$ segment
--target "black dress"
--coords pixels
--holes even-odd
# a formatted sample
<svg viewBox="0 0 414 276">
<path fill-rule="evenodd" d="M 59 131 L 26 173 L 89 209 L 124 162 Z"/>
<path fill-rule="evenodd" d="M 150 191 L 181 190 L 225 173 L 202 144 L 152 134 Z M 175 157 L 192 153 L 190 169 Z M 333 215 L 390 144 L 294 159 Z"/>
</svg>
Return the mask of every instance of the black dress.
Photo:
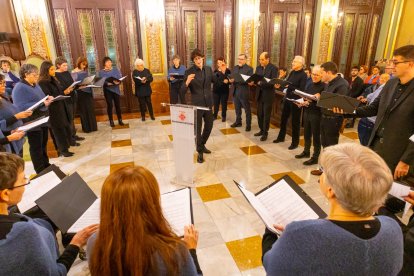
<svg viewBox="0 0 414 276">
<path fill-rule="evenodd" d="M 94 102 L 92 88 L 81 89 L 77 90 L 77 106 L 81 121 L 82 130 L 86 133 L 97 131 L 97 123 L 95 113 Z M 72 73 L 73 78 L 77 81 L 81 81 L 88 76 L 88 73 L 84 71 L 79 71 L 81 72 L 76 72 Z"/>
<path fill-rule="evenodd" d="M 70 119 L 72 134 L 72 142 L 75 143 L 76 128 L 75 127 L 74 120 L 76 112 L 77 104 L 76 105 L 77 99 L 77 94 L 75 90 L 74 90 L 68 95 L 72 97 L 71 98 L 70 100 L 66 100 L 67 107 L 69 108 L 69 113 L 71 117 Z M 71 74 L 67 71 L 63 72 L 56 72 L 56 77 L 59 81 L 61 85 L 63 90 L 65 90 L 72 85 L 73 81 Z"/>
</svg>

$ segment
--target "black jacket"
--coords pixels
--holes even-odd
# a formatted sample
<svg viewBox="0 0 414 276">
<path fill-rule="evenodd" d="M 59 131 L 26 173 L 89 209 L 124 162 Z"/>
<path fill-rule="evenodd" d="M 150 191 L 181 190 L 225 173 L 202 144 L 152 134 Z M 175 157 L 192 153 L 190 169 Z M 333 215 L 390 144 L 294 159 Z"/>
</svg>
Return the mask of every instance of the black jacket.
<svg viewBox="0 0 414 276">
<path fill-rule="evenodd" d="M 272 102 L 274 98 L 275 94 L 275 90 L 274 85 L 263 82 L 261 82 L 257 89 L 256 96 L 256 100 L 264 102 Z M 265 68 L 261 66 L 257 66 L 255 73 L 269 79 L 277 78 L 278 76 L 278 67 L 270 63 L 265 67 Z"/>
<path fill-rule="evenodd" d="M 53 102 L 48 107 L 50 119 L 49 117 L 49 123 L 51 127 L 56 128 L 61 128 L 70 125 L 71 116 L 70 111 L 67 105 L 67 101 L 70 101 L 70 99 L 66 99 Z M 49 95 L 55 97 L 55 98 L 60 95 L 64 95 L 63 89 L 60 84 L 56 79 L 52 77 L 51 80 L 40 80 L 39 85 L 44 93 L 45 95 Z"/>
<path fill-rule="evenodd" d="M 143 71 L 134 70 L 133 73 L 133 78 L 135 85 L 135 96 L 140 97 L 144 97 L 151 96 L 152 92 L 151 85 L 150 85 L 153 80 L 153 77 L 150 71 L 146 68 L 145 67 Z M 140 80 L 135 77 L 146 77 L 147 80 L 146 83 L 142 83 L 141 80 Z"/>
<path fill-rule="evenodd" d="M 325 90 L 326 92 L 335 93 L 343 95 L 348 95 L 349 91 L 349 85 L 347 81 L 341 77 L 340 76 L 336 76 L 336 77 L 327 84 L 326 83 Z M 331 116 L 336 116 L 333 112 L 323 108 L 322 111 L 323 114 Z"/>
<path fill-rule="evenodd" d="M 188 89 L 190 89 L 191 95 L 191 101 L 192 105 L 197 106 L 207 107 L 211 108 L 213 104 L 212 94 L 212 90 L 211 85 L 215 82 L 215 77 L 210 66 L 205 66 L 201 69 L 194 65 L 186 70 L 182 87 L 181 88 L 184 95 Z M 186 85 L 187 77 L 191 74 L 195 74 L 195 78 L 191 81 L 188 87 Z"/>
<path fill-rule="evenodd" d="M 322 92 L 325 88 L 325 84 L 321 81 L 317 83 L 312 82 L 309 86 L 307 90 L 305 92 L 309 94 L 314 95 Z M 321 108 L 317 106 L 317 102 L 315 101 L 311 101 L 308 107 L 304 108 L 305 112 L 315 112 L 320 113 L 321 109 Z"/>
<path fill-rule="evenodd" d="M 362 79 L 358 76 L 353 80 L 355 81 L 351 81 L 350 85 L 349 96 L 355 98 L 359 97 L 364 91 L 364 83 Z"/>
<path fill-rule="evenodd" d="M 297 89 L 301 91 L 304 91 L 306 87 L 307 80 L 307 76 L 303 69 L 297 71 L 293 70 L 289 73 L 287 80 L 288 81 L 292 83 L 292 85 L 289 85 L 287 89 L 286 96 L 287 98 L 294 99 L 298 99 L 301 97 L 293 93 L 295 89 Z"/>
<path fill-rule="evenodd" d="M 381 93 L 370 105 L 357 108 L 355 113 L 359 117 L 368 117 L 377 116 L 373 130 L 369 141 L 368 146 L 373 146 L 374 137 L 381 131 L 384 145 L 384 152 L 378 154 L 386 161 L 393 173 L 399 161 L 409 164 L 411 169 L 414 164 L 414 142 L 408 139 L 414 134 L 414 79 L 411 80 L 410 84 L 390 109 L 388 113 L 387 110 L 392 103 L 394 92 L 399 84 L 399 79 L 395 78 L 388 81 L 385 85 Z M 381 127 L 382 131 L 378 129 Z"/>
<path fill-rule="evenodd" d="M 224 74 L 221 71 L 217 70 L 214 71 L 215 77 L 215 81 L 213 87 L 213 92 L 219 94 L 227 94 L 229 93 L 229 89 L 230 83 L 224 83 L 224 80 L 228 80 L 228 76 L 232 73 L 231 72 L 227 67 Z"/>
<path fill-rule="evenodd" d="M 234 87 L 233 96 L 236 92 L 236 91 L 241 93 L 242 95 L 247 97 L 249 94 L 250 88 L 247 83 L 239 83 L 235 82 L 233 83 Z M 253 75 L 253 68 L 250 66 L 246 64 L 241 67 L 237 65 L 234 67 L 233 71 L 234 75 L 236 73 L 245 75 L 249 76 Z"/>
</svg>

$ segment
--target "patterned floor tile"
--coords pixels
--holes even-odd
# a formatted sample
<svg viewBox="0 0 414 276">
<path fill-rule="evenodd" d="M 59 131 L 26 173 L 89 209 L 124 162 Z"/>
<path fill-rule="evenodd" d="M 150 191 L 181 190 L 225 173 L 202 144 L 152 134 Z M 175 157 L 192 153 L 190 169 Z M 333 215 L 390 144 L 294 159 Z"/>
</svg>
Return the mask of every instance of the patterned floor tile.
<svg viewBox="0 0 414 276">
<path fill-rule="evenodd" d="M 244 153 L 248 155 L 261 154 L 266 153 L 266 151 L 265 151 L 260 147 L 256 145 L 255 146 L 251 146 L 243 147 L 240 148 Z"/>
<path fill-rule="evenodd" d="M 124 140 L 112 141 L 111 146 L 112 148 L 119 147 L 131 146 L 132 145 L 131 143 L 131 139 L 126 139 L 128 140 Z"/>
<path fill-rule="evenodd" d="M 278 180 L 287 175 L 293 179 L 296 184 L 300 185 L 305 183 L 305 181 L 293 172 L 282 172 L 284 173 L 280 173 L 271 175 L 272 178 L 276 180 Z"/>
<path fill-rule="evenodd" d="M 255 236 L 247 238 L 228 242 L 227 241 L 226 245 L 237 265 L 240 270 L 242 271 L 258 267 L 262 265 L 261 258 L 262 249 L 261 246 L 261 240 L 262 240 L 260 236 Z"/>
<path fill-rule="evenodd" d="M 222 183 L 218 183 L 220 184 L 215 184 L 206 186 L 196 187 L 197 190 L 203 202 L 205 202 L 217 200 L 222 199 L 229 198 L 231 197 L 229 193 Z"/>
</svg>

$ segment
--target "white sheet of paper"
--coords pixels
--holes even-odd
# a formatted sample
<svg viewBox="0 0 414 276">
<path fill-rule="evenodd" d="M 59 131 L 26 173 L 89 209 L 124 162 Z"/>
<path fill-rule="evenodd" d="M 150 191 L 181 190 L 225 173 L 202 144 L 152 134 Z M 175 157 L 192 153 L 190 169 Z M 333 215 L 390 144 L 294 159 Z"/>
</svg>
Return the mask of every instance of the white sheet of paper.
<svg viewBox="0 0 414 276">
<path fill-rule="evenodd" d="M 98 198 L 72 226 L 68 229 L 68 233 L 76 233 L 88 226 L 95 224 L 99 224 L 100 218 L 100 198 Z"/>
<path fill-rule="evenodd" d="M 49 117 L 49 116 L 42 119 L 36 121 L 32 123 L 30 123 L 26 125 L 24 125 L 18 128 L 18 130 L 25 131 L 27 131 L 43 124 L 48 122 L 49 118 Z"/>
<path fill-rule="evenodd" d="M 409 138 L 413 143 L 414 141 L 414 135 L 413 135 Z"/>
<path fill-rule="evenodd" d="M 391 195 L 400 199 L 402 199 L 402 197 L 408 196 L 410 191 L 411 190 L 409 186 L 403 185 L 399 183 L 395 182 L 393 182 L 392 186 L 389 192 Z"/>
<path fill-rule="evenodd" d="M 119 81 L 125 80 L 124 79 L 128 76 L 124 76 L 120 78 Z"/>
<path fill-rule="evenodd" d="M 99 88 L 102 86 L 98 86 L 96 85 L 93 84 L 85 86 L 85 88 Z"/>
<path fill-rule="evenodd" d="M 27 109 L 25 110 L 27 111 L 31 111 L 35 109 L 43 103 L 49 96 L 48 95 L 46 96 L 42 99 Z"/>
<path fill-rule="evenodd" d="M 56 97 L 52 100 L 55 101 L 62 99 L 67 99 L 71 97 L 72 96 L 68 96 L 60 95 Z"/>
<path fill-rule="evenodd" d="M 406 215 L 410 208 L 411 208 L 412 204 L 411 204 L 407 202 L 406 201 L 404 210 L 403 215 Z"/>
<path fill-rule="evenodd" d="M 270 82 L 272 80 L 268 78 L 263 77 L 265 78 L 264 79 L 267 81 L 265 82 Z"/>
<path fill-rule="evenodd" d="M 316 96 L 315 96 L 311 94 L 306 93 L 302 91 L 295 89 L 295 94 L 296 94 L 304 98 L 309 99 L 316 101 L 317 101 L 317 100 Z"/>
<path fill-rule="evenodd" d="M 90 84 L 94 79 L 95 77 L 95 75 L 94 75 L 84 78 L 80 85 L 81 85 L 81 86 Z"/>
<path fill-rule="evenodd" d="M 304 99 L 302 98 L 298 99 L 294 99 L 286 98 L 287 100 L 301 104 L 304 103 Z"/>
<path fill-rule="evenodd" d="M 284 94 L 288 93 L 287 92 L 287 88 L 283 89 L 283 91 L 280 91 Z"/>
<path fill-rule="evenodd" d="M 246 81 L 250 76 L 242 74 L 240 74 L 244 81 Z"/>
<path fill-rule="evenodd" d="M 29 185 L 25 186 L 25 190 L 21 201 L 17 205 L 21 213 L 23 213 L 36 206 L 35 201 L 45 194 L 60 183 L 62 182 L 57 175 L 52 171 L 33 180 L 31 182 Z"/>
<path fill-rule="evenodd" d="M 80 81 L 76 81 L 72 83 L 69 87 L 69 88 L 73 87 L 78 84 L 82 82 Z"/>
<path fill-rule="evenodd" d="M 144 79 L 138 76 L 135 77 L 135 78 L 142 81 Z"/>
<path fill-rule="evenodd" d="M 190 190 L 187 188 L 184 189 L 161 195 L 161 204 L 164 216 L 167 220 L 174 231 L 178 236 L 184 236 L 184 226 L 191 225 L 191 213 Z"/>
</svg>

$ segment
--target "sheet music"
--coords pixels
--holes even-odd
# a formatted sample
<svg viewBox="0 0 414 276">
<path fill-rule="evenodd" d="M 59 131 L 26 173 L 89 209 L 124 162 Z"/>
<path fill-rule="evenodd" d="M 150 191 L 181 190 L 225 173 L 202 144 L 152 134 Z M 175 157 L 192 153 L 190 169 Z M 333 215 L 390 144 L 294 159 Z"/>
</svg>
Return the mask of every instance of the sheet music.
<svg viewBox="0 0 414 276">
<path fill-rule="evenodd" d="M 82 82 L 80 81 L 76 81 L 72 83 L 69 87 L 69 88 L 73 87 L 78 84 Z"/>
<path fill-rule="evenodd" d="M 413 135 L 409 138 L 413 143 L 414 141 L 414 135 Z"/>
<path fill-rule="evenodd" d="M 96 75 L 91 75 L 93 76 L 85 77 L 81 83 L 80 82 L 80 86 L 88 85 L 94 80 L 95 76 Z"/>
<path fill-rule="evenodd" d="M 270 82 L 272 80 L 270 79 L 265 77 L 263 78 L 267 81 L 265 82 Z"/>
<path fill-rule="evenodd" d="M 304 103 L 304 99 L 302 98 L 298 99 L 294 99 L 286 98 L 287 100 L 301 104 Z"/>
<path fill-rule="evenodd" d="M 55 174 L 56 173 L 52 171 L 31 181 L 30 185 L 25 186 L 25 190 L 21 201 L 17 205 L 21 213 L 23 213 L 36 206 L 35 201 L 45 194 L 61 182 L 60 178 Z"/>
<path fill-rule="evenodd" d="M 70 233 L 76 233 L 81 230 L 88 226 L 95 224 L 99 224 L 100 220 L 100 198 L 99 198 L 95 200 L 95 201 L 85 212 L 69 229 L 67 232 Z"/>
<path fill-rule="evenodd" d="M 309 99 L 316 101 L 317 101 L 317 97 L 311 94 L 306 93 L 302 91 L 295 89 L 294 93 L 304 98 Z"/>
<path fill-rule="evenodd" d="M 42 104 L 49 96 L 48 95 L 46 96 L 42 99 L 27 109 L 25 110 L 28 111 L 32 111 Z"/>
<path fill-rule="evenodd" d="M 392 186 L 389 192 L 391 195 L 400 199 L 401 199 L 404 197 L 409 195 L 410 190 L 411 190 L 409 186 L 403 185 L 399 183 L 395 182 L 393 182 Z"/>
<path fill-rule="evenodd" d="M 120 78 L 119 81 L 125 80 L 124 79 L 128 76 L 124 76 Z"/>
<path fill-rule="evenodd" d="M 141 81 L 144 79 L 138 76 L 135 76 L 135 78 Z"/>
<path fill-rule="evenodd" d="M 90 84 L 90 85 L 85 86 L 85 88 L 99 88 L 102 86 L 98 86 L 94 84 Z"/>
<path fill-rule="evenodd" d="M 249 79 L 250 76 L 242 74 L 240 74 L 244 81 L 247 81 L 245 80 Z"/>
<path fill-rule="evenodd" d="M 167 220 L 176 234 L 179 236 L 184 236 L 184 226 L 192 224 L 191 217 L 191 210 L 190 189 L 186 188 L 184 189 L 161 195 L 161 204 L 164 216 Z"/>
<path fill-rule="evenodd" d="M 52 100 L 54 101 L 52 102 L 57 101 L 70 98 L 70 96 L 69 96 L 60 95 L 56 97 Z"/>
<path fill-rule="evenodd" d="M 43 124 L 47 123 L 49 119 L 49 116 L 44 118 L 33 122 L 26 125 L 24 125 L 18 128 L 18 130 L 25 131 L 27 131 Z"/>
</svg>

